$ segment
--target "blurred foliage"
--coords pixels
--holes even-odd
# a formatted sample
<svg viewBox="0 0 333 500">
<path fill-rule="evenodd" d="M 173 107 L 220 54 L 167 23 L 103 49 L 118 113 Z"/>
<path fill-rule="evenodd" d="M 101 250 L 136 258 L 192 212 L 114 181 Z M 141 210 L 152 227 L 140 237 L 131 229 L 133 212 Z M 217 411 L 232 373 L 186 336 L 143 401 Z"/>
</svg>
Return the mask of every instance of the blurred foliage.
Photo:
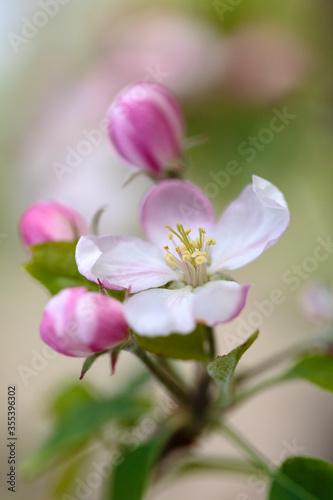
<svg viewBox="0 0 333 500">
<path fill-rule="evenodd" d="M 333 206 L 332 198 L 333 118 L 333 61 L 333 5 L 331 0 L 244 0 L 229 11 L 221 22 L 213 1 L 191 0 L 160 0 L 158 6 L 192 15 L 206 22 L 222 36 L 234 33 L 243 26 L 252 23 L 268 23 L 290 31 L 304 42 L 310 63 L 309 71 L 303 85 L 281 100 L 267 104 L 250 104 L 222 93 L 207 92 L 195 98 L 183 98 L 189 137 L 207 132 L 211 141 L 188 152 L 190 179 L 207 188 L 214 175 L 227 171 L 228 162 L 239 162 L 240 174 L 233 175 L 211 200 L 219 211 L 249 182 L 253 173 L 270 179 L 284 192 L 292 212 L 292 225 L 284 243 L 284 254 L 279 258 L 291 263 L 297 254 L 297 262 L 313 248 L 313 242 L 319 234 L 331 234 Z M 123 20 L 157 6 L 152 0 L 100 0 L 94 3 L 87 0 L 72 0 L 16 55 L 8 47 L 9 59 L 0 76 L 1 135 L 0 146 L 0 184 L 3 188 L 0 200 L 0 233 L 15 234 L 18 218 L 29 198 L 27 180 L 37 188 L 41 182 L 33 157 L 24 158 L 32 129 L 38 124 L 43 128 L 43 119 L 51 106 L 71 90 L 79 89 L 79 84 L 95 66 L 98 59 L 105 50 L 105 40 Z M 84 470 L 85 458 L 81 455 L 73 461 L 73 454 L 84 449 L 94 438 L 97 430 L 112 419 L 119 426 L 133 426 L 150 407 L 138 389 L 141 383 L 139 378 L 129 386 L 126 396 L 102 397 L 94 389 L 76 385 L 64 389 L 54 399 L 49 411 L 56 425 L 53 433 L 31 459 L 27 466 L 29 473 L 35 473 L 48 464 L 54 453 L 67 464 L 53 497 L 58 498 L 69 491 L 69 483 Z M 46 270 L 38 264 L 37 250 L 33 262 L 27 265 L 31 273 L 54 293 L 65 285 L 76 286 L 85 279 L 74 270 L 74 247 L 66 256 L 58 254 L 57 266 L 62 262 L 63 276 L 55 275 L 52 262 Z M 285 107 L 296 117 L 250 161 L 239 150 L 240 145 L 269 125 L 275 108 L 281 111 Z M 303 378 L 332 391 L 332 359 L 312 357 L 300 361 L 289 374 L 289 378 Z M 318 475 L 317 483 L 307 490 L 315 495 L 325 482 L 325 466 L 309 458 L 306 465 Z M 145 469 L 145 459 L 150 460 L 150 442 L 128 455 L 129 461 L 144 456 L 140 465 Z M 36 9 L 37 2 L 25 2 L 24 11 L 17 16 L 16 32 L 20 27 L 20 19 L 25 15 L 30 16 Z M 286 462 L 281 471 L 296 480 L 299 461 Z M 289 498 L 277 483 L 272 489 L 271 498 Z M 328 262 L 316 272 L 333 278 L 333 265 Z M 127 464 L 118 470 L 119 485 Z M 13 237 L 7 245 L 19 245 Z M 141 476 L 143 489 L 146 478 L 143 471 Z M 57 128 L 65 126 L 60 119 Z M 79 182 L 75 188 L 80 192 L 81 187 Z M 80 130 L 87 125 L 82 122 Z"/>
<path fill-rule="evenodd" d="M 25 474 L 29 477 L 34 477 L 49 467 L 70 459 L 81 453 L 92 440 L 103 440 L 102 430 L 104 426 L 119 422 L 123 428 L 125 422 L 130 427 L 134 427 L 142 417 L 146 413 L 152 408 L 151 398 L 141 392 L 141 388 L 147 383 L 148 379 L 145 374 L 140 374 L 131 381 L 117 394 L 111 397 L 103 397 L 97 394 L 95 390 L 83 388 L 76 385 L 65 387 L 56 396 L 50 406 L 50 410 L 54 420 L 54 429 L 44 442 L 26 462 L 24 468 Z"/>
<path fill-rule="evenodd" d="M 279 500 L 283 498 L 285 500 L 308 500 L 312 499 L 321 500 L 330 500 L 333 489 L 333 465 L 318 459 L 309 457 L 293 457 L 288 459 L 283 463 L 274 480 L 271 489 L 268 500 Z"/>
</svg>

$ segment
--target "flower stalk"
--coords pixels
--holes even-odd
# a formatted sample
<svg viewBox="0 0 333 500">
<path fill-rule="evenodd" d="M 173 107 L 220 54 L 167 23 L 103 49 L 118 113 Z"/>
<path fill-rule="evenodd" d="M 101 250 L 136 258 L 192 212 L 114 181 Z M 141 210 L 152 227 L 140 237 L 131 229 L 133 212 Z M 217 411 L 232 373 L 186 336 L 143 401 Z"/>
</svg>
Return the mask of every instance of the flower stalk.
<svg viewBox="0 0 333 500">
<path fill-rule="evenodd" d="M 145 365 L 148 369 L 162 384 L 168 391 L 171 395 L 181 406 L 188 407 L 190 406 L 190 401 L 188 396 L 185 391 L 181 388 L 171 375 L 164 369 L 157 365 L 152 359 L 139 345 L 132 337 L 132 340 L 124 349 L 132 353 L 138 357 Z"/>
</svg>

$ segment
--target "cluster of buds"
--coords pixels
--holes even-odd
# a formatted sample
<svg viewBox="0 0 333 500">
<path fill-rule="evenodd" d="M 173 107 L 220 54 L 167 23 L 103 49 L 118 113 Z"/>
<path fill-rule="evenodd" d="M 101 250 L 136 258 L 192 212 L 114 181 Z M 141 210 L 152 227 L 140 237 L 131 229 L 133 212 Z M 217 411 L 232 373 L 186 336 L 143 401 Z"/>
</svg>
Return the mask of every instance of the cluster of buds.
<svg viewBox="0 0 333 500">
<path fill-rule="evenodd" d="M 127 235 L 107 236 L 84 235 L 90 230 L 83 219 L 75 210 L 55 202 L 41 202 L 28 209 L 22 217 L 20 224 L 21 235 L 26 247 L 47 241 L 68 240 L 78 241 L 75 258 L 80 274 L 100 286 L 100 293 L 91 292 L 83 287 L 64 289 L 50 300 L 45 309 L 40 329 L 42 340 L 57 351 L 70 356 L 86 356 L 105 351 L 117 352 L 128 344 L 130 327 L 137 335 L 152 337 L 192 333 L 199 322 L 211 327 L 230 321 L 238 315 L 244 307 L 251 285 L 241 286 L 225 273 L 251 262 L 279 240 L 289 226 L 290 212 L 282 193 L 270 182 L 255 176 L 217 221 L 210 199 L 196 186 L 186 181 L 168 177 L 179 177 L 182 169 L 182 147 L 184 139 L 184 121 L 181 109 L 175 97 L 161 85 L 154 83 L 138 83 L 129 86 L 117 96 L 108 113 L 108 127 L 111 140 L 119 154 L 127 161 L 159 182 L 146 193 L 140 208 L 140 219 L 147 241 Z M 130 291 L 124 303 L 110 297 L 105 289 Z"/>
<path fill-rule="evenodd" d="M 182 170 L 182 150 L 184 138 L 184 120 L 181 108 L 177 100 L 169 90 L 157 83 L 143 82 L 130 85 L 117 96 L 107 114 L 108 128 L 110 139 L 115 149 L 125 161 L 157 180 L 176 175 Z M 129 333 L 129 328 L 124 315 L 123 306 L 120 302 L 101 293 L 90 292 L 82 287 L 65 289 L 53 297 L 45 308 L 40 328 L 41 339 L 56 351 L 69 356 L 84 357 L 106 350 L 112 350 L 127 340 Z M 81 235 L 89 234 L 89 226 L 81 215 L 75 210 L 61 203 L 50 201 L 42 201 L 31 206 L 22 215 L 19 225 L 20 234 L 24 245 L 30 253 L 29 247 L 51 241 L 77 241 Z"/>
</svg>

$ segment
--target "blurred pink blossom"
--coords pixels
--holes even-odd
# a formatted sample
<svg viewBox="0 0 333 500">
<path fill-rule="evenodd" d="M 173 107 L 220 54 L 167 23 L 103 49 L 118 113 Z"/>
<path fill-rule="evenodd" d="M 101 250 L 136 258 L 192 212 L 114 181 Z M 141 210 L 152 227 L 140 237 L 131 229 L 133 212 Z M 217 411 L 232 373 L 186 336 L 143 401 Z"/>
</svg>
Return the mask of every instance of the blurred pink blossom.
<svg viewBox="0 0 333 500">
<path fill-rule="evenodd" d="M 221 78 L 225 91 L 243 100 L 257 104 L 265 103 L 279 100 L 302 84 L 308 67 L 308 56 L 305 48 L 297 37 L 291 33 L 285 32 L 279 28 L 268 25 L 250 25 L 242 27 L 229 37 L 227 41 L 222 41 L 224 48 L 223 69 L 221 66 Z"/>
<path fill-rule="evenodd" d="M 333 287 L 328 287 L 324 282 L 318 281 L 311 281 L 304 286 L 300 296 L 300 306 L 305 319 L 312 324 L 324 324 L 333 321 Z"/>
</svg>

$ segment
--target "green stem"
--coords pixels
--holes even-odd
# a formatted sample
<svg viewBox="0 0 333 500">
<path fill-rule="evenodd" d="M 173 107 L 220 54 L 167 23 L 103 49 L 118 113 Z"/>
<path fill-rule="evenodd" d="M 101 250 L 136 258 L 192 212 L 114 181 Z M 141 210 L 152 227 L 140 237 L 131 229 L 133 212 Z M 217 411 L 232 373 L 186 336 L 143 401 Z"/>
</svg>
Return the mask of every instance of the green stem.
<svg viewBox="0 0 333 500">
<path fill-rule="evenodd" d="M 258 469 L 246 462 L 233 458 L 218 458 L 204 457 L 206 458 L 201 458 L 190 460 L 180 465 L 176 471 L 176 475 L 181 475 L 195 472 L 196 470 L 203 471 L 230 472 L 249 475 L 249 474 L 258 473 Z"/>
<path fill-rule="evenodd" d="M 284 377 L 285 373 L 284 373 L 266 380 L 265 380 L 250 388 L 241 392 L 237 395 L 235 397 L 230 405 L 229 409 L 241 403 L 260 392 L 277 384 L 284 381 Z"/>
<path fill-rule="evenodd" d="M 278 469 L 272 464 L 249 442 L 229 425 L 221 424 L 221 429 L 226 437 L 245 453 L 252 463 L 253 465 L 257 467 L 272 480 L 279 484 L 292 494 L 293 498 L 300 498 L 310 500 L 315 500 L 315 497 L 292 479 L 281 472 L 278 475 Z"/>
<path fill-rule="evenodd" d="M 174 398 L 177 402 L 186 407 L 190 406 L 189 398 L 183 390 L 171 377 L 168 373 L 160 368 L 151 358 L 136 342 L 131 342 L 125 349 L 131 352 L 137 356 L 146 366 L 149 370 L 165 387 Z"/>
<path fill-rule="evenodd" d="M 261 470 L 270 477 L 273 477 L 275 469 L 270 463 L 246 438 L 242 436 L 229 425 L 222 423 L 220 427 L 224 435 L 240 449 L 242 450 L 252 463 L 254 465 Z"/>
<path fill-rule="evenodd" d="M 269 370 L 279 364 L 285 362 L 298 355 L 305 354 L 311 349 L 326 350 L 332 343 L 332 338 L 325 334 L 320 339 L 320 337 L 296 344 L 266 359 L 261 363 L 258 364 L 254 367 L 239 375 L 236 380 L 237 385 L 242 384 L 255 377 Z"/>
<path fill-rule="evenodd" d="M 170 375 L 181 387 L 185 387 L 185 382 L 182 376 L 176 368 L 175 368 L 170 360 L 162 356 L 160 356 L 159 358 L 158 356 L 158 361 L 159 365 L 163 367 Z"/>
</svg>

